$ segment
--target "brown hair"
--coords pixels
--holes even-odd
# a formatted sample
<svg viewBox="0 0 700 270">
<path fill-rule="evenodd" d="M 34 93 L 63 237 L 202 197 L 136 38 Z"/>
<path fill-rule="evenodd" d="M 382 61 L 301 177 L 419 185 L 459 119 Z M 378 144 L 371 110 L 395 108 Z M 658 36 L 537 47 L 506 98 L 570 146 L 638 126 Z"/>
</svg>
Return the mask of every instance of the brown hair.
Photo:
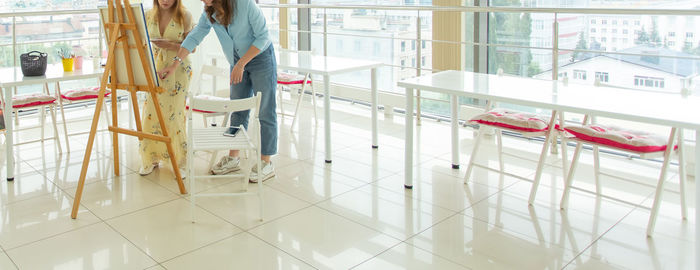
<svg viewBox="0 0 700 270">
<path fill-rule="evenodd" d="M 186 11 L 180 0 L 175 0 L 176 2 L 174 6 L 173 20 L 177 23 L 181 25 L 182 25 L 183 29 L 188 29 L 189 25 L 185 25 L 185 17 Z M 160 18 L 159 14 L 161 9 L 160 4 L 159 6 L 158 0 L 153 0 L 154 12 L 154 17 L 158 19 Z"/>
<path fill-rule="evenodd" d="M 232 0 L 215 0 L 212 2 L 212 6 L 205 7 L 205 11 L 211 23 L 215 22 L 214 16 L 214 12 L 218 13 L 217 14 L 216 19 L 218 19 L 219 23 L 225 26 L 229 24 L 234 15 L 236 6 L 236 0 L 230 1 Z"/>
</svg>

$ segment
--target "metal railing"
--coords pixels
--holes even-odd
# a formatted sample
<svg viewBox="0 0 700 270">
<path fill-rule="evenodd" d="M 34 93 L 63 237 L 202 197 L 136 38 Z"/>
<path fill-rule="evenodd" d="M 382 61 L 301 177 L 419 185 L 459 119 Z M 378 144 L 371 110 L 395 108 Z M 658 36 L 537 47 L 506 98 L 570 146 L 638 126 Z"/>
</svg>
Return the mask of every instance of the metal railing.
<svg viewBox="0 0 700 270">
<path fill-rule="evenodd" d="M 648 56 L 648 54 L 640 54 L 620 52 L 612 52 L 592 50 L 559 48 L 558 44 L 559 40 L 558 32 L 559 28 L 557 17 L 561 14 L 621 15 L 639 15 L 700 16 L 700 10 L 694 9 L 613 9 L 591 8 L 545 8 L 509 7 L 454 6 L 450 7 L 436 6 L 406 6 L 384 5 L 339 5 L 317 4 L 259 4 L 260 8 L 279 9 L 318 9 L 323 11 L 323 31 L 311 31 L 283 28 L 278 29 L 289 33 L 309 33 L 323 36 L 323 54 L 328 55 L 328 36 L 332 35 L 407 40 L 416 40 L 416 67 L 396 65 L 392 63 L 384 63 L 390 67 L 396 67 L 410 69 L 415 69 L 416 76 L 421 75 L 423 71 L 441 71 L 438 69 L 421 67 L 421 56 L 424 55 L 421 42 L 427 42 L 460 45 L 467 49 L 471 46 L 495 47 L 517 49 L 550 50 L 552 54 L 552 79 L 558 79 L 558 56 L 560 52 L 599 53 L 636 56 Z M 490 13 L 494 12 L 513 13 L 536 13 L 553 14 L 552 37 L 552 47 L 523 46 L 524 45 L 480 42 L 440 40 L 425 38 L 421 34 L 424 29 L 421 20 L 421 12 L 435 12 L 433 11 L 448 12 L 475 13 Z M 395 37 L 385 37 L 370 35 L 328 32 L 328 12 L 332 9 L 341 9 L 350 10 L 359 9 L 415 12 L 415 38 Z M 0 18 L 12 18 L 12 44 L 0 44 L 0 46 L 12 46 L 13 56 L 16 65 L 19 58 L 17 52 L 17 46 L 39 43 L 61 42 L 69 39 L 16 42 L 16 21 L 18 17 L 85 14 L 98 14 L 98 9 L 89 9 L 87 10 L 70 10 L 27 12 L 0 13 Z M 92 37 L 71 39 L 69 40 L 86 40 L 97 39 L 99 44 L 99 50 L 102 51 L 103 28 L 99 26 L 99 35 L 96 39 Z M 660 57 L 683 59 L 700 60 L 700 57 L 694 57 L 675 55 L 654 55 Z M 420 100 L 425 98 L 421 98 L 418 91 L 418 109 L 420 114 Z M 427 99 L 444 102 L 448 101 L 437 99 Z M 481 55 L 479 57 L 484 59 L 488 56 Z M 484 26 L 472 25 L 476 28 Z"/>
<path fill-rule="evenodd" d="M 26 45 L 44 43 L 53 43 L 69 41 L 96 40 L 98 41 L 99 51 L 102 52 L 103 48 L 102 40 L 103 38 L 103 29 L 99 21 L 100 27 L 98 27 L 98 37 L 69 38 L 63 39 L 17 42 L 17 30 L 16 32 L 17 19 L 19 17 L 46 16 L 68 15 L 85 14 L 98 14 L 98 9 L 82 9 L 78 10 L 63 10 L 47 11 L 25 12 L 6 12 L 0 13 L 0 18 L 12 18 L 12 40 L 11 44 L 0 44 L 0 47 L 5 46 L 12 46 L 13 65 L 18 66 L 17 62 L 19 58 L 17 50 L 18 45 Z"/>
</svg>

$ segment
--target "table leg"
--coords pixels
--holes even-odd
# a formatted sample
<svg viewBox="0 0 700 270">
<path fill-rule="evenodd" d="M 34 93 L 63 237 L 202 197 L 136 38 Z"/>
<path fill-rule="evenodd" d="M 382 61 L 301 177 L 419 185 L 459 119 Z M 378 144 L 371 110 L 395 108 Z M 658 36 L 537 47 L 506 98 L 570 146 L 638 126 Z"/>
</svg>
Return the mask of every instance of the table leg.
<svg viewBox="0 0 700 270">
<path fill-rule="evenodd" d="M 325 157 L 325 163 L 332 163 L 331 156 L 331 132 L 330 125 L 331 127 L 330 114 L 330 75 L 324 75 L 324 121 Z"/>
<path fill-rule="evenodd" d="M 413 189 L 413 158 L 412 160 L 413 154 L 413 89 L 407 88 L 405 90 L 406 105 L 405 106 L 405 172 L 405 180 L 404 187 L 408 189 Z"/>
<path fill-rule="evenodd" d="M 372 148 L 378 148 L 378 129 L 377 124 L 378 120 L 377 113 L 378 100 L 377 77 L 377 68 L 371 68 L 371 89 L 372 123 Z"/>
<path fill-rule="evenodd" d="M 452 143 L 452 169 L 459 169 L 459 146 L 458 123 L 459 119 L 458 114 L 458 100 L 456 95 L 450 95 L 451 115 L 451 133 L 452 139 L 451 137 Z"/>
<path fill-rule="evenodd" d="M 14 146 L 13 135 L 12 105 L 12 95 L 13 95 L 11 87 L 5 87 L 4 90 L 5 101 L 4 108 L 4 117 L 6 133 L 6 141 L 7 181 L 14 181 L 14 172 L 15 166 L 13 146 Z"/>
</svg>

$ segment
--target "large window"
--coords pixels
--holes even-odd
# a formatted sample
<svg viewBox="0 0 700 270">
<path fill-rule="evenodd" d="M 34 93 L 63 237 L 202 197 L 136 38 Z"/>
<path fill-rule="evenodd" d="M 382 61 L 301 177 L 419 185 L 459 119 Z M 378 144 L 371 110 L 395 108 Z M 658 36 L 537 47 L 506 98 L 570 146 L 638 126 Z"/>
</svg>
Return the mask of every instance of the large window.
<svg viewBox="0 0 700 270">
<path fill-rule="evenodd" d="M 634 76 L 634 84 L 635 86 L 639 86 L 651 88 L 664 88 L 664 78 L 651 77 L 643 76 Z"/>
<path fill-rule="evenodd" d="M 609 82 L 609 76 L 608 72 L 595 72 L 595 79 L 601 82 Z"/>
</svg>

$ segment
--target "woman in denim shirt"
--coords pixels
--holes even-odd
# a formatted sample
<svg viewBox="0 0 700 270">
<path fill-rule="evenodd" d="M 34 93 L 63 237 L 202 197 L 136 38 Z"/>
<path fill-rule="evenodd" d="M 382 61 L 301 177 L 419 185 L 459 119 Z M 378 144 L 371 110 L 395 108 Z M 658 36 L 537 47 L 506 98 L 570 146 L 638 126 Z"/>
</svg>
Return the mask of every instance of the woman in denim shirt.
<svg viewBox="0 0 700 270">
<path fill-rule="evenodd" d="M 274 49 L 270 41 L 265 19 L 260 9 L 253 0 L 202 0 L 206 7 L 197 24 L 182 43 L 176 57 L 172 58 L 173 63 L 159 72 L 161 79 L 169 76 L 188 54 L 192 52 L 195 48 L 213 28 L 220 42 L 226 57 L 231 66 L 231 78 L 230 99 L 236 99 L 245 98 L 253 96 L 253 91 L 258 91 L 262 93 L 260 109 L 262 161 L 262 169 L 254 168 L 250 176 L 250 181 L 256 181 L 259 170 L 263 181 L 269 179 L 274 176 L 274 168 L 269 158 L 277 152 L 277 129 L 275 96 L 277 77 L 277 70 Z M 231 151 L 228 156 L 224 156 L 210 171 L 215 174 L 225 174 L 239 170 L 239 162 L 238 151 Z M 247 128 L 249 111 L 234 113 L 231 118 L 231 126 L 243 125 Z"/>
</svg>

